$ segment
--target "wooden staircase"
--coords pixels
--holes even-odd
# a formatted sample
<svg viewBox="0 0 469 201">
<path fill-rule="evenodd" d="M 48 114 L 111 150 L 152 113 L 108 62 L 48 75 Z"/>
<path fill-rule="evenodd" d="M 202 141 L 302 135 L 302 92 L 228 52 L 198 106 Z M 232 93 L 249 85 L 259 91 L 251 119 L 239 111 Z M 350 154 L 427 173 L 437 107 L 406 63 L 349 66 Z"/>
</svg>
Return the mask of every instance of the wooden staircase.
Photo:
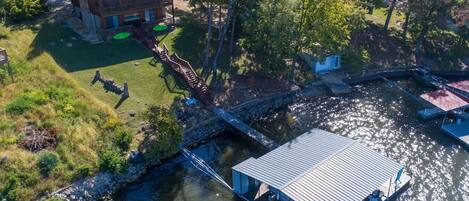
<svg viewBox="0 0 469 201">
<path fill-rule="evenodd" d="M 189 62 L 179 57 L 176 53 L 170 54 L 167 46 L 163 43 L 162 47 L 158 47 L 158 41 L 153 37 L 148 34 L 141 28 L 137 28 L 134 32 L 135 37 L 139 40 L 148 48 L 153 52 L 154 57 L 159 57 L 160 60 L 169 67 L 180 75 L 195 94 L 199 100 L 206 105 L 209 106 L 213 105 L 213 100 L 211 95 L 205 82 L 195 71 Z"/>
</svg>

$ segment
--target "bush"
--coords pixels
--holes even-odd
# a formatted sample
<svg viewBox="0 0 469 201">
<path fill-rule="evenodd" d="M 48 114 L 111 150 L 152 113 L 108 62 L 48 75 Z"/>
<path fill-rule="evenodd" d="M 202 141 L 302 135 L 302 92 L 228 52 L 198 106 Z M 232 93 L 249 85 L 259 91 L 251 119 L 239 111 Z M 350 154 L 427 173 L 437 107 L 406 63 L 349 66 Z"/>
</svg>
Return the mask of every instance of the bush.
<svg viewBox="0 0 469 201">
<path fill-rule="evenodd" d="M 344 65 L 354 70 L 360 70 L 366 68 L 368 64 L 369 65 L 371 60 L 368 51 L 364 49 L 360 49 L 348 48 L 344 51 L 343 57 L 343 61 Z"/>
<path fill-rule="evenodd" d="M 13 115 L 21 115 L 35 107 L 46 103 L 48 99 L 43 93 L 39 92 L 24 92 L 10 103 L 6 105 L 6 112 Z"/>
<path fill-rule="evenodd" d="M 18 199 L 17 190 L 16 191 L 17 188 L 20 184 L 20 179 L 16 173 L 17 172 L 11 172 L 13 173 L 9 173 L 5 181 L 1 187 L 0 190 L 0 200 L 16 200 Z"/>
<path fill-rule="evenodd" d="M 4 8 L 7 18 L 17 22 L 17 21 L 28 20 L 32 19 L 39 15 L 43 13 L 48 9 L 46 0 L 4 0 Z"/>
<path fill-rule="evenodd" d="M 85 177 L 89 176 L 93 174 L 93 167 L 91 165 L 87 164 L 82 164 L 77 167 L 77 176 L 80 177 Z"/>
<path fill-rule="evenodd" d="M 130 144 L 131 144 L 133 139 L 133 135 L 128 131 L 124 130 L 120 129 L 122 130 L 118 130 L 116 135 L 113 140 L 114 145 L 118 147 L 122 152 L 127 152 L 130 148 Z"/>
<path fill-rule="evenodd" d="M 39 157 L 39 159 L 37 163 L 37 165 L 43 175 L 48 176 L 51 171 L 58 165 L 59 160 L 58 155 L 52 152 L 43 152 Z"/>
<path fill-rule="evenodd" d="M 169 110 L 166 108 L 155 106 L 150 106 L 146 112 L 145 117 L 149 124 L 150 129 L 146 132 L 146 136 L 144 142 L 140 148 L 145 155 L 146 159 L 162 158 L 167 157 L 177 152 L 179 144 L 180 144 L 183 138 L 183 130 L 181 126 L 177 121 L 175 116 L 171 114 Z"/>
<path fill-rule="evenodd" d="M 111 149 L 107 149 L 99 153 L 98 165 L 101 170 L 107 170 L 113 172 L 121 172 L 123 171 L 126 164 L 124 159 L 120 154 L 119 152 Z"/>
</svg>

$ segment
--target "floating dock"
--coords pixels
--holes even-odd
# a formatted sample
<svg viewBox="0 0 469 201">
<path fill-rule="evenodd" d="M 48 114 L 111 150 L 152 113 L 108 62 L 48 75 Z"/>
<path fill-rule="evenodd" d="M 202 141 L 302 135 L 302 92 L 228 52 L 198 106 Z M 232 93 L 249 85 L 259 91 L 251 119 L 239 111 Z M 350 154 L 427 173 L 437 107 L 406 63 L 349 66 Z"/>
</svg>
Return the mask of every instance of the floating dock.
<svg viewBox="0 0 469 201">
<path fill-rule="evenodd" d="M 411 178 L 405 173 L 402 165 L 369 148 L 360 142 L 325 131 L 318 129 L 314 129 L 256 159 L 250 158 L 232 168 L 233 188 L 234 192 L 247 200 L 268 200 L 272 198 L 279 201 L 306 200 L 332 200 L 351 201 L 364 200 L 371 197 L 375 200 L 385 200 L 395 197 L 407 187 Z"/>
<path fill-rule="evenodd" d="M 324 83 L 330 90 L 334 95 L 338 95 L 350 93 L 351 92 L 351 88 L 350 85 L 345 82 L 344 81 L 344 80 L 337 75 L 332 74 L 328 74 L 321 77 Z"/>
<path fill-rule="evenodd" d="M 267 137 L 263 134 L 251 127 L 246 124 L 226 111 L 219 107 L 214 107 L 212 110 L 217 116 L 221 118 L 226 122 L 234 127 L 240 131 L 244 134 L 253 139 L 257 142 L 263 145 L 270 150 L 274 149 L 279 146 L 274 141 Z"/>
<path fill-rule="evenodd" d="M 417 112 L 420 118 L 421 117 L 423 119 L 428 119 L 435 118 L 440 116 L 444 116 L 446 112 L 437 107 L 433 107 L 435 108 L 426 108 Z"/>
<path fill-rule="evenodd" d="M 424 94 L 421 95 L 421 97 L 434 105 L 444 113 L 445 115 L 450 112 L 456 117 L 455 123 L 443 123 L 441 129 L 447 134 L 456 139 L 460 141 L 464 146 L 469 147 L 469 114 L 464 110 L 469 108 L 469 103 L 466 98 L 460 96 L 445 88 L 439 90 Z M 437 113 L 435 110 L 433 114 Z"/>
<path fill-rule="evenodd" d="M 464 121 L 448 124 L 443 124 L 441 128 L 446 133 L 458 140 L 461 141 L 464 146 L 469 147 L 469 120 Z"/>
</svg>

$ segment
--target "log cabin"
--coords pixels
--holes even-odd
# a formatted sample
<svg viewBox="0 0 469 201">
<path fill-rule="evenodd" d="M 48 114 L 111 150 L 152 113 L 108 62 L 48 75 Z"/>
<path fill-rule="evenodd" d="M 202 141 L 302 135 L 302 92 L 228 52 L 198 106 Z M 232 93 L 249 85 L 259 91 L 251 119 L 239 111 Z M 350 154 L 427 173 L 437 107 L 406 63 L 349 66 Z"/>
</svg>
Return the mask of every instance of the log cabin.
<svg viewBox="0 0 469 201">
<path fill-rule="evenodd" d="M 174 7 L 173 0 L 71 0 L 74 8 L 74 12 L 81 20 L 87 32 L 91 34 L 95 33 L 104 36 L 112 34 L 121 31 L 128 30 L 135 26 L 148 25 L 152 25 L 163 22 L 170 24 L 174 23 Z"/>
</svg>

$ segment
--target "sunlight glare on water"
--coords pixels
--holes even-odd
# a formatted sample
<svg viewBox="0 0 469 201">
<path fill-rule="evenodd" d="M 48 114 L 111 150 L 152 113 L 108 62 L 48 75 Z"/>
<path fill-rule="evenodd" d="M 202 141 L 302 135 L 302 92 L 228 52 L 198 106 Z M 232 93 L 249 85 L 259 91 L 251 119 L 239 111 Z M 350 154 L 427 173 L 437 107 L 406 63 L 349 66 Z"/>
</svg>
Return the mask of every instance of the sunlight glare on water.
<svg viewBox="0 0 469 201">
<path fill-rule="evenodd" d="M 382 81 L 354 87 L 352 94 L 339 97 L 322 97 L 310 99 L 295 103 L 266 116 L 255 122 L 253 126 L 279 143 L 283 143 L 313 128 L 319 128 L 363 142 L 373 149 L 403 164 L 412 175 L 413 179 L 410 188 L 401 196 L 399 200 L 456 200 L 469 201 L 469 153 L 455 140 L 450 138 L 439 130 L 441 119 L 429 120 L 425 121 L 418 118 L 417 111 L 422 108 L 398 91 L 389 88 Z M 118 200 L 237 200 L 227 189 L 194 170 L 189 162 L 177 157 L 161 167 L 152 170 L 138 182 L 128 187 L 114 196 Z M 231 184 L 231 167 L 250 157 L 257 157 L 265 153 L 258 145 L 246 142 L 246 139 L 238 139 L 234 133 L 228 133 L 223 137 L 218 138 L 193 150 L 198 155 L 208 162 L 227 182 Z M 400 84 L 407 87 L 413 94 L 419 94 L 429 90 L 418 86 L 411 80 L 400 80 Z"/>
</svg>

